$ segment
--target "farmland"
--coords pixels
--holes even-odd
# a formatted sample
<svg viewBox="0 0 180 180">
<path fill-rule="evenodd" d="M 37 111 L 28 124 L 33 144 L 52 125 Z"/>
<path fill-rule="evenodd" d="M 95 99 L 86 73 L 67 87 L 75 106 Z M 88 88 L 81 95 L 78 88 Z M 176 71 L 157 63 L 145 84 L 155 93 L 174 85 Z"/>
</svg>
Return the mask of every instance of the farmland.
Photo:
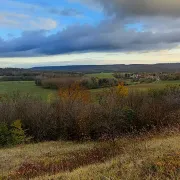
<svg viewBox="0 0 180 180">
<path fill-rule="evenodd" d="M 160 81 L 158 82 L 157 82 L 145 84 L 129 85 L 128 88 L 130 90 L 141 90 L 145 91 L 152 88 L 153 89 L 158 89 L 166 87 L 168 85 L 180 85 L 180 81 Z M 105 89 L 94 89 L 90 91 L 93 93 L 99 93 Z"/>
<path fill-rule="evenodd" d="M 10 94 L 14 92 L 27 93 L 32 95 L 35 96 L 39 97 L 43 99 L 46 99 L 48 95 L 52 93 L 56 93 L 57 92 L 52 90 L 46 89 L 44 89 L 35 85 L 34 81 L 9 81 L 5 82 L 0 82 L 0 94 Z"/>
<path fill-rule="evenodd" d="M 0 82 L 0 94 L 6 94 L 12 93 L 18 91 L 22 93 L 27 93 L 41 98 L 46 100 L 49 94 L 56 94 L 57 90 L 45 89 L 35 85 L 34 81 L 8 81 L 6 82 Z M 147 90 L 151 88 L 162 88 L 166 86 L 167 85 L 180 85 L 180 81 L 158 81 L 160 82 L 156 82 L 147 84 L 143 84 L 131 85 L 127 87 L 131 90 Z M 89 91 L 93 94 L 99 93 L 108 88 L 101 88 L 99 89 L 94 89 Z M 106 73 L 105 74 L 105 75 L 100 73 L 100 75 L 96 74 L 92 74 L 93 77 L 97 75 L 103 77 L 101 76 L 111 77 L 111 75 Z"/>
<path fill-rule="evenodd" d="M 113 73 L 95 73 L 91 74 L 87 74 L 84 76 L 88 77 L 92 77 L 103 78 L 113 78 Z"/>
</svg>

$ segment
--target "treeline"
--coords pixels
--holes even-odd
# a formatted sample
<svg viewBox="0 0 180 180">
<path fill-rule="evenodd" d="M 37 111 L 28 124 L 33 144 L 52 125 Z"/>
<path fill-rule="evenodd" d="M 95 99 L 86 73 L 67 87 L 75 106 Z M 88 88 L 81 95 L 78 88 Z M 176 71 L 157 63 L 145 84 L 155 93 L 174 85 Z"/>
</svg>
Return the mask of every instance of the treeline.
<svg viewBox="0 0 180 180">
<path fill-rule="evenodd" d="M 164 81 L 169 81 L 176 80 L 180 80 L 180 73 L 161 73 L 160 75 L 160 79 Z"/>
<path fill-rule="evenodd" d="M 36 71 L 34 71 L 26 69 L 12 68 L 0 68 L 0 76 L 36 76 L 40 74 L 40 72 Z"/>
<path fill-rule="evenodd" d="M 45 70 L 54 71 L 54 70 L 67 72 L 68 71 L 75 72 L 92 73 L 111 72 L 132 72 L 130 73 L 137 72 L 149 72 L 147 73 L 154 72 L 171 72 L 180 71 L 180 63 L 169 63 L 165 64 L 133 64 L 127 65 L 123 64 L 107 65 L 82 65 L 64 66 L 55 66 L 37 67 L 32 68 L 35 70 L 40 70 L 44 71 Z"/>
<path fill-rule="evenodd" d="M 6 68 L 2 69 L 1 67 L 0 72 L 0 81 L 33 81 L 37 78 L 36 77 L 42 76 L 40 77 L 53 78 L 57 78 L 66 76 L 71 77 L 80 77 L 84 75 L 85 74 L 80 73 L 70 72 L 64 72 L 52 71 L 54 72 L 46 71 L 38 71 L 27 69 L 10 68 Z"/>
<path fill-rule="evenodd" d="M 46 102 L 36 99 L 28 95 L 14 94 L 1 99 L 0 104 L 0 124 L 6 125 L 5 128 L 11 130 L 12 123 L 18 119 L 21 120 L 23 130 L 25 131 L 26 137 L 30 137 L 35 141 L 58 140 L 60 139 L 65 140 L 84 140 L 113 139 L 120 136 L 131 133 L 138 133 L 144 131 L 149 131 L 153 129 L 160 130 L 167 127 L 176 126 L 180 124 L 180 86 L 170 86 L 160 90 L 150 90 L 146 92 L 142 92 L 138 91 L 129 93 L 127 88 L 120 85 L 117 87 L 112 88 L 98 96 L 98 102 L 91 101 L 89 91 L 84 91 L 82 87 L 75 83 L 68 88 L 59 90 L 59 96 L 54 100 Z M 0 139 L 7 139 L 7 134 L 2 133 L 6 131 L 0 125 Z"/>
<path fill-rule="evenodd" d="M 1 78 L 0 76 L 0 81 L 34 81 L 35 80 L 35 76 L 2 76 Z"/>
<path fill-rule="evenodd" d="M 114 78 L 100 78 L 90 77 L 92 78 L 86 77 L 69 77 L 51 78 L 43 77 L 41 76 L 36 78 L 35 83 L 38 86 L 42 86 L 43 88 L 50 89 L 56 89 L 65 88 L 70 86 L 74 83 L 78 82 L 81 86 L 87 89 L 94 89 L 108 87 L 112 87 L 117 86 L 120 81 Z"/>
</svg>

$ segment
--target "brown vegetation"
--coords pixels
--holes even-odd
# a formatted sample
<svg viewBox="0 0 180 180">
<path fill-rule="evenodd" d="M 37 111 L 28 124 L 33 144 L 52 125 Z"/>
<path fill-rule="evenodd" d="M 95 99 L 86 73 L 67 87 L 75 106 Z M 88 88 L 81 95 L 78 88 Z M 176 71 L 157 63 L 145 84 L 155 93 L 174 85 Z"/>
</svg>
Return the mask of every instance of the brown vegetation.
<svg viewBox="0 0 180 180">
<path fill-rule="evenodd" d="M 23 127 L 26 131 L 27 135 L 38 141 L 47 140 L 55 140 L 59 139 L 74 140 L 92 139 L 96 140 L 102 138 L 114 139 L 124 134 L 133 133 L 137 133 L 143 131 L 148 131 L 155 128 L 157 130 L 163 129 L 164 127 L 175 126 L 180 123 L 180 88 L 175 86 L 173 87 L 167 87 L 162 90 L 153 90 L 146 92 L 128 92 L 126 87 L 120 85 L 105 92 L 98 98 L 98 102 L 91 102 L 89 93 L 76 83 L 68 88 L 61 89 L 59 92 L 60 97 L 56 100 L 48 103 L 33 98 L 29 96 L 14 95 L 13 97 L 4 99 L 0 103 L 0 123 L 5 123 L 10 124 L 19 118 L 22 121 Z"/>
<path fill-rule="evenodd" d="M 117 79 L 113 78 L 107 78 L 85 77 L 78 77 L 74 76 L 70 77 L 62 77 L 64 76 L 56 78 L 52 77 L 51 78 L 47 77 L 37 77 L 35 81 L 35 84 L 38 86 L 42 86 L 43 88 L 50 89 L 56 89 L 67 88 L 73 84 L 76 83 L 80 84 L 83 87 L 87 89 L 94 89 L 108 87 L 112 87 L 117 86 L 119 81 Z"/>
<path fill-rule="evenodd" d="M 94 143 L 90 142 L 81 143 L 63 142 L 50 142 L 28 145 L 23 145 L 9 149 L 0 149 L 0 160 L 2 164 L 0 166 L 0 179 L 38 179 L 36 180 L 46 179 L 80 180 L 78 179 L 86 180 L 91 179 L 96 180 L 105 178 L 118 180 L 121 179 L 133 180 L 146 179 L 179 179 L 180 175 L 179 168 L 180 167 L 179 160 L 180 144 L 176 142 L 180 140 L 179 134 L 174 130 L 167 130 L 160 134 L 149 133 L 149 135 L 145 135 L 130 137 L 124 137 L 115 140 L 115 147 L 110 141 Z"/>
</svg>

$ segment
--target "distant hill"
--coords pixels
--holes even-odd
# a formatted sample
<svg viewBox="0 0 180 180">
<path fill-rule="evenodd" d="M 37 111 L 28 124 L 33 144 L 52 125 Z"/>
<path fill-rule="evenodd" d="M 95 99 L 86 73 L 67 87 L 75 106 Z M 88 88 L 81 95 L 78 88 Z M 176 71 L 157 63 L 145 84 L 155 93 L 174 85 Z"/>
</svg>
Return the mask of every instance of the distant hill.
<svg viewBox="0 0 180 180">
<path fill-rule="evenodd" d="M 33 70 L 52 71 L 77 72 L 90 73 L 109 72 L 180 72 L 180 63 L 165 63 L 163 64 L 135 64 L 127 65 L 123 64 L 107 65 L 82 65 L 64 66 L 52 66 L 36 67 L 30 68 Z"/>
</svg>

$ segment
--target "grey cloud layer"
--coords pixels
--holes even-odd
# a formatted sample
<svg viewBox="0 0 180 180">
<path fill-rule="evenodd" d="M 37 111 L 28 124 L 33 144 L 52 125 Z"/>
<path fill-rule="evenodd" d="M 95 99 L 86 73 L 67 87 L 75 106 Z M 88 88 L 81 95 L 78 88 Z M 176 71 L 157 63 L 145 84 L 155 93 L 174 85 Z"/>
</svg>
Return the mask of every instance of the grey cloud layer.
<svg viewBox="0 0 180 180">
<path fill-rule="evenodd" d="M 111 16 L 96 26 L 84 25 L 75 25 L 68 27 L 64 30 L 52 35 L 46 35 L 46 31 L 27 32 L 23 33 L 21 37 L 13 39 L 9 41 L 4 41 L 0 39 L 0 57 L 23 56 L 30 56 L 53 55 L 77 52 L 86 52 L 109 51 L 127 52 L 134 51 L 148 51 L 164 49 L 170 49 L 178 46 L 180 42 L 180 0 L 113 0 L 83 0 L 85 2 L 89 2 L 89 4 L 101 4 L 101 5 L 106 13 Z M 125 25 L 137 22 L 143 24 L 143 31 L 137 32 L 132 30 L 128 32 L 125 28 Z M 71 13 L 64 11 L 63 14 L 70 15 L 79 13 L 71 10 Z M 53 9 L 53 13 L 62 13 Z M 82 1 L 82 0 L 69 0 L 72 1 Z"/>
<path fill-rule="evenodd" d="M 97 5 L 95 4 L 101 5 L 102 8 L 103 6 L 104 11 L 110 14 L 115 14 L 122 17 L 123 16 L 132 16 L 136 15 L 141 16 L 180 16 L 180 1 L 178 0 L 68 0 L 70 1 L 74 1 L 84 3 L 91 6 L 91 8 L 93 3 L 95 7 Z"/>
<path fill-rule="evenodd" d="M 146 51 L 164 49 L 169 49 L 175 47 L 179 44 L 180 40 L 180 31 L 175 32 L 160 32 L 154 33 L 150 31 L 142 32 L 138 32 L 132 31 L 130 32 L 124 31 L 123 24 L 107 21 L 102 23 L 96 27 L 86 25 L 82 26 L 77 25 L 69 27 L 65 30 L 53 35 L 46 36 L 46 31 L 30 32 L 23 33 L 21 37 L 14 39 L 10 41 L 6 41 L 1 40 L 0 47 L 0 56 L 3 57 L 20 56 L 49 55 L 66 54 L 64 53 L 95 51 L 117 51 L 121 52 L 138 51 Z"/>
</svg>

